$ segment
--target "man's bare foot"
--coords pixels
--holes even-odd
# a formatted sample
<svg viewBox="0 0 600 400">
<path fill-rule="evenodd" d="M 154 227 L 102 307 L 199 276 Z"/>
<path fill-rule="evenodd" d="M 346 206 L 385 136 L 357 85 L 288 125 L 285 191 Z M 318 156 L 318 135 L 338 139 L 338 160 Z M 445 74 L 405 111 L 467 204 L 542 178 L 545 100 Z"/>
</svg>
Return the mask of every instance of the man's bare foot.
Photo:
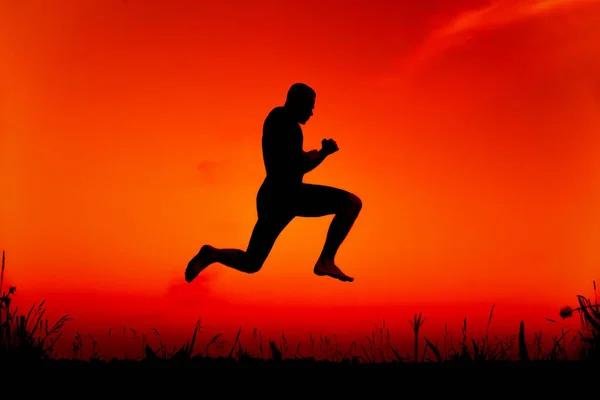
<svg viewBox="0 0 600 400">
<path fill-rule="evenodd" d="M 319 276 L 328 276 L 339 280 L 343 282 L 353 282 L 355 278 L 348 276 L 341 271 L 335 264 L 332 260 L 319 259 L 316 264 L 314 268 L 314 273 Z"/>
<path fill-rule="evenodd" d="M 194 257 L 189 262 L 185 271 L 185 280 L 189 283 L 193 281 L 207 266 L 214 262 L 214 254 L 215 248 L 209 245 L 204 245 Z"/>
</svg>

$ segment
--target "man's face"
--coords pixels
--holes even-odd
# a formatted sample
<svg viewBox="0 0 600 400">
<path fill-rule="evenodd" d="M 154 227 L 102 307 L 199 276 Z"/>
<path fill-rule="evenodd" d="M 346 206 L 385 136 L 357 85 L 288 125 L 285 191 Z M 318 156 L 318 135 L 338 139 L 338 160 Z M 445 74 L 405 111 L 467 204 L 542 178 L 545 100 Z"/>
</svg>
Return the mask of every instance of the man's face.
<svg viewBox="0 0 600 400">
<path fill-rule="evenodd" d="M 310 118 L 313 114 L 313 110 L 315 105 L 315 97 L 307 97 L 300 102 L 298 106 L 298 122 L 301 124 L 305 124 Z"/>
</svg>

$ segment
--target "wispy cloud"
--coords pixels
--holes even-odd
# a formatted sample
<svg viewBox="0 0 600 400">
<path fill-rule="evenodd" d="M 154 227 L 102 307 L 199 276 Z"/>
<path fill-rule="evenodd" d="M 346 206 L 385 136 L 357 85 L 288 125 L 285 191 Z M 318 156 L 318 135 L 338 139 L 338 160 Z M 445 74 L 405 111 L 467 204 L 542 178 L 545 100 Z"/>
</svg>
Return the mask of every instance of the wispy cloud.
<svg viewBox="0 0 600 400">
<path fill-rule="evenodd" d="M 471 36 L 483 31 L 499 28 L 511 24 L 557 12 L 595 4 L 600 4 L 600 0 L 501 0 L 492 2 L 485 6 L 460 13 L 437 29 L 430 33 L 416 50 L 409 63 L 414 66 L 429 60 L 449 49 L 463 44 Z"/>
<path fill-rule="evenodd" d="M 191 284 L 183 281 L 183 271 L 180 279 L 173 279 L 165 291 L 165 301 L 171 305 L 177 306 L 179 308 L 195 308 L 199 306 L 206 305 L 207 302 L 214 300 L 210 285 L 214 278 L 212 274 L 206 271 L 205 271 L 196 278 Z"/>
<path fill-rule="evenodd" d="M 197 170 L 199 171 L 202 183 L 214 183 L 218 180 L 218 176 L 219 168 L 221 165 L 219 162 L 210 160 L 203 160 L 196 165 Z"/>
</svg>

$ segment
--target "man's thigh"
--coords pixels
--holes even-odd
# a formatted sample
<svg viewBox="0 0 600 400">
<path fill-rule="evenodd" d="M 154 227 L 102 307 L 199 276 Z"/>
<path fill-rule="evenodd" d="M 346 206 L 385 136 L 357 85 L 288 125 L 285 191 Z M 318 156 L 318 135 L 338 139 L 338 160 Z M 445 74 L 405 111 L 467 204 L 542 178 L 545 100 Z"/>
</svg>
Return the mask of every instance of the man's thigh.
<svg viewBox="0 0 600 400">
<path fill-rule="evenodd" d="M 302 184 L 293 200 L 293 212 L 295 216 L 302 217 L 318 217 L 335 214 L 342 212 L 349 202 L 352 194 L 345 190 L 329 186 L 309 184 Z"/>
</svg>

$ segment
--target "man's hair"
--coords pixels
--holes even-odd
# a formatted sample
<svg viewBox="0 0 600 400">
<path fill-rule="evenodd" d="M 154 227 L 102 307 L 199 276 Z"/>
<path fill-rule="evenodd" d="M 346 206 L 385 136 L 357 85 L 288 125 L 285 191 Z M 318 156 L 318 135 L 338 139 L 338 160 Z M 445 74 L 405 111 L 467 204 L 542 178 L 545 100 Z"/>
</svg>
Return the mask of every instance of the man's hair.
<svg viewBox="0 0 600 400">
<path fill-rule="evenodd" d="M 316 92 L 312 88 L 307 85 L 303 83 L 294 83 L 289 89 L 287 94 L 286 103 L 296 103 L 305 99 L 310 98 L 316 98 Z"/>
</svg>

